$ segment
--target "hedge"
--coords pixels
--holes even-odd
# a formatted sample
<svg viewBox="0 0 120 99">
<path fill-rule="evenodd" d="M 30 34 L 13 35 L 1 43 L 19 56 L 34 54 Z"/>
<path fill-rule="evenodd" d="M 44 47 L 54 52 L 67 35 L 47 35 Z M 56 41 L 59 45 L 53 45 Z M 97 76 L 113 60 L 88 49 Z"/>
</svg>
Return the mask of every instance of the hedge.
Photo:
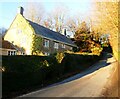
<svg viewBox="0 0 120 99">
<path fill-rule="evenodd" d="M 64 55 L 67 57 L 64 57 L 62 64 L 64 65 L 65 72 L 70 72 L 81 71 L 89 67 L 94 63 L 100 59 L 101 57 L 102 56 L 94 55 L 86 55 L 72 54 L 68 54 Z"/>
<path fill-rule="evenodd" d="M 60 53 L 56 53 L 56 54 L 49 56 L 2 56 L 2 65 L 5 69 L 5 72 L 2 73 L 3 87 L 3 96 L 8 93 L 20 90 L 29 88 L 29 87 L 43 84 L 47 81 L 53 79 L 59 78 L 63 76 L 64 74 L 69 73 L 75 72 L 77 71 L 81 71 L 87 68 L 92 64 L 98 60 L 99 60 L 100 56 L 94 55 L 82 55 L 76 54 Z"/>
</svg>

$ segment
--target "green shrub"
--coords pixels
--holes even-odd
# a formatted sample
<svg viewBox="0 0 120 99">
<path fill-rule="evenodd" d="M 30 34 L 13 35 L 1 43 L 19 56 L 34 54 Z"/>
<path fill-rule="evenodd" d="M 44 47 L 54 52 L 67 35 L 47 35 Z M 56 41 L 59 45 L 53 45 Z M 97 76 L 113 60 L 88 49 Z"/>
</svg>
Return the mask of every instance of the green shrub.
<svg viewBox="0 0 120 99">
<path fill-rule="evenodd" d="M 100 55 L 101 51 L 102 53 L 103 48 L 101 47 L 102 48 L 97 47 L 93 47 L 91 50 L 93 54 L 98 55 Z"/>
<path fill-rule="evenodd" d="M 78 54 L 70 54 L 66 53 L 64 58 L 61 64 L 63 65 L 65 70 L 63 71 L 68 72 L 80 71 L 85 69 L 90 66 L 92 65 L 90 64 L 92 64 L 96 61 L 100 59 L 100 56 L 96 55 L 90 55 L 84 54 L 86 55 L 80 54 L 82 55 Z"/>
<path fill-rule="evenodd" d="M 59 64 L 60 63 L 61 63 L 64 57 L 64 53 L 57 53 L 56 56 L 55 56 Z"/>
<path fill-rule="evenodd" d="M 43 68 L 47 68 L 49 66 L 54 65 L 55 61 L 57 63 L 56 59 L 54 58 L 52 58 L 44 56 L 3 56 L 2 59 L 2 64 L 5 69 L 6 72 L 23 72 L 21 73 L 26 72 L 35 72 Z"/>
<path fill-rule="evenodd" d="M 48 56 L 2 56 L 2 65 L 5 69 L 2 76 L 3 82 L 3 94 L 5 94 L 7 92 L 16 91 L 29 88 L 29 87 L 44 84 L 46 81 L 62 77 L 64 74 L 69 73 L 70 73 L 83 70 L 85 69 L 98 60 L 100 57 L 96 55 L 84 55 L 69 53 L 58 53 Z"/>
</svg>

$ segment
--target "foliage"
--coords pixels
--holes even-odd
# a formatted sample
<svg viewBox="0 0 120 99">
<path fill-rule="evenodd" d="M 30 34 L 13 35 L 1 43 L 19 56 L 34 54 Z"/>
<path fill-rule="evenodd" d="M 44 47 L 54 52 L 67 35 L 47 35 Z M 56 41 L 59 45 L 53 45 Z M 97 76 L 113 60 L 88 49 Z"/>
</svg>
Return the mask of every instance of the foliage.
<svg viewBox="0 0 120 99">
<path fill-rule="evenodd" d="M 85 55 L 81 54 L 73 54 L 65 53 L 65 56 L 62 62 L 62 64 L 64 67 L 64 71 L 67 72 L 71 72 L 80 71 L 85 69 L 89 67 L 90 65 L 91 67 L 91 63 L 92 64 L 100 58 L 101 57 L 97 55 L 93 55 L 83 54 Z"/>
<path fill-rule="evenodd" d="M 79 72 L 89 67 L 90 66 L 100 58 L 100 56 L 96 55 L 83 55 L 71 53 L 56 53 L 56 54 L 49 56 L 12 56 L 2 56 L 3 62 L 2 64 L 5 69 L 6 70 L 2 73 L 3 85 L 3 96 L 7 96 L 5 95 L 11 92 L 15 92 L 19 90 L 20 91 L 24 89 L 27 89 L 31 87 L 39 85 L 39 86 L 44 84 L 48 81 L 54 80 L 63 77 L 65 73 L 66 74 L 68 73 L 70 74 Z"/>
<path fill-rule="evenodd" d="M 56 54 L 55 54 L 51 56 L 19 56 L 21 55 L 17 56 L 3 56 L 3 64 L 2 64 L 5 69 L 5 72 L 10 72 L 23 73 L 36 72 L 42 69 L 47 69 L 54 70 L 55 67 L 56 69 L 56 70 L 62 67 L 59 65 L 61 65 L 65 62 L 66 62 L 65 60 L 67 59 L 68 61 L 67 62 L 68 66 L 72 64 L 71 62 L 75 62 L 77 63 L 79 59 L 79 62 L 81 62 L 85 63 L 86 60 L 84 59 L 89 59 L 87 60 L 91 59 L 88 57 L 93 57 L 93 58 L 97 56 L 92 55 L 88 56 L 90 55 L 82 55 L 78 54 L 78 55 L 71 53 L 58 53 Z M 76 58 L 76 59 L 72 61 L 71 59 L 74 58 L 72 57 Z M 79 63 L 80 64 L 75 64 L 77 65 L 81 64 Z"/>
<path fill-rule="evenodd" d="M 50 67 L 49 66 L 49 64 L 47 60 L 43 60 L 45 61 L 41 62 L 42 66 Z"/>
<path fill-rule="evenodd" d="M 65 53 L 58 53 L 56 54 L 56 58 L 59 64 L 60 63 L 61 63 L 65 55 L 63 54 Z"/>
<path fill-rule="evenodd" d="M 93 47 L 91 50 L 93 54 L 98 55 L 100 55 L 101 51 L 102 53 L 103 48 L 102 47 L 98 48 L 100 47 Z"/>
<path fill-rule="evenodd" d="M 99 43 L 100 34 L 98 33 L 96 33 L 93 31 L 90 32 L 90 30 L 86 23 L 87 22 L 82 22 L 79 28 L 78 29 L 75 33 L 75 42 L 79 48 L 80 53 L 81 52 L 92 53 L 98 55 L 101 53 L 102 49 L 100 44 Z"/>
<path fill-rule="evenodd" d="M 79 48 L 78 52 L 83 53 L 90 53 L 98 55 L 102 52 L 102 48 L 100 44 L 92 40 L 81 41 L 80 39 L 80 41 L 76 41 L 76 43 L 79 47 Z"/>
<path fill-rule="evenodd" d="M 69 17 L 71 18 L 67 19 L 66 24 L 65 24 L 67 28 L 67 30 L 72 32 L 73 34 L 77 31 L 80 26 L 81 22 L 80 23 L 80 18 L 76 17 L 76 18 Z"/>
<path fill-rule="evenodd" d="M 42 68 L 44 68 L 44 67 L 43 63 L 39 62 L 41 61 L 45 62 L 43 61 L 44 59 L 45 58 L 41 56 L 41 58 L 37 56 L 31 56 L 33 57 L 29 56 L 4 56 L 2 57 L 3 59 L 3 65 L 7 73 L 8 72 L 34 72 Z"/>
<path fill-rule="evenodd" d="M 3 27 L 0 27 L 0 34 L 3 35 L 7 32 L 7 29 Z"/>
<path fill-rule="evenodd" d="M 80 26 L 76 31 L 74 36 L 76 40 L 80 39 L 81 40 L 85 40 L 90 37 L 89 36 L 88 34 L 90 33 L 89 30 L 89 29 L 85 21 L 83 22 L 82 22 Z"/>
<path fill-rule="evenodd" d="M 43 19 L 44 12 L 44 10 L 45 12 L 44 7 L 41 2 L 36 2 L 38 3 L 34 2 L 28 2 L 26 6 L 25 13 L 25 17 L 30 20 L 36 23 L 41 24 Z"/>
<path fill-rule="evenodd" d="M 113 51 L 111 45 L 109 44 L 108 46 L 104 46 L 103 48 L 103 52 L 113 53 Z"/>
<path fill-rule="evenodd" d="M 64 28 L 65 22 L 65 18 L 67 11 L 66 6 L 65 8 L 62 4 L 62 6 L 56 6 L 55 10 L 54 8 L 52 12 L 48 13 L 49 14 L 47 18 L 46 16 L 46 18 L 43 22 L 43 25 L 48 28 L 52 30 L 56 30 L 54 31 L 62 33 L 62 29 Z"/>
<path fill-rule="evenodd" d="M 115 1 L 113 2 L 96 2 L 96 6 L 97 12 L 95 12 L 95 17 L 96 15 L 98 22 L 99 20 L 99 24 L 97 26 L 97 30 L 99 27 L 99 32 L 101 32 L 103 34 L 109 33 L 110 34 L 110 38 L 108 39 L 110 39 L 110 43 L 113 49 L 113 52 L 117 60 L 118 58 L 118 32 L 119 34 L 118 30 L 119 26 L 118 25 L 119 21 L 118 14 L 120 14 L 120 13 L 117 12 L 119 11 L 118 4 L 120 2 Z"/>
<path fill-rule="evenodd" d="M 40 36 L 34 35 L 33 36 L 33 40 L 32 43 L 33 41 L 32 51 L 32 55 L 42 55 L 43 57 L 43 53 L 41 51 L 42 42 L 42 38 Z"/>
</svg>

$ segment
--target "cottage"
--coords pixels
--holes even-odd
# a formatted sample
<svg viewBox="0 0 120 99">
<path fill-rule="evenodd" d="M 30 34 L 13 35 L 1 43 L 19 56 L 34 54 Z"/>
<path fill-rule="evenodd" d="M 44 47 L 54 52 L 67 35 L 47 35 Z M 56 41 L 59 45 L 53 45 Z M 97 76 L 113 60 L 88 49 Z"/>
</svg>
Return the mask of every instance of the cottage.
<svg viewBox="0 0 120 99">
<path fill-rule="evenodd" d="M 15 46 L 11 43 L 10 42 L 3 39 L 1 39 L 0 42 L 0 55 L 24 55 L 24 50 L 21 49 L 16 46 Z"/>
<path fill-rule="evenodd" d="M 14 42 L 14 45 L 16 45 L 21 48 L 23 48 L 25 49 L 25 53 L 28 55 L 38 54 L 42 53 L 46 55 L 48 55 L 52 53 L 58 52 L 62 52 L 68 50 L 72 50 L 74 46 L 75 47 L 77 46 L 68 38 L 66 36 L 59 33 L 51 30 L 42 26 L 27 19 L 23 16 L 23 8 L 21 7 L 19 7 L 18 13 L 15 18 L 5 35 L 4 38 L 6 40 L 10 42 Z"/>
</svg>

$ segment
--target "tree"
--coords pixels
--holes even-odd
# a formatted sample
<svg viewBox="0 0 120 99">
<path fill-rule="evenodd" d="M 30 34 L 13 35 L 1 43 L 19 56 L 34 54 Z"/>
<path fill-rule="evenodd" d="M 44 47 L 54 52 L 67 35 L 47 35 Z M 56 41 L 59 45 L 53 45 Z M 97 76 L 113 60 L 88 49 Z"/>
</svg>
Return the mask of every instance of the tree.
<svg viewBox="0 0 120 99">
<path fill-rule="evenodd" d="M 76 40 L 77 39 L 78 41 L 78 39 L 83 40 L 84 38 L 88 38 L 89 32 L 90 34 L 89 28 L 84 20 L 80 25 L 79 29 L 78 27 L 77 29 L 74 36 Z"/>
<path fill-rule="evenodd" d="M 50 29 L 53 30 L 54 30 L 54 23 L 53 16 L 50 14 L 47 15 L 49 16 L 45 17 L 47 18 L 43 20 L 43 26 L 45 26 L 45 27 Z"/>
<path fill-rule="evenodd" d="M 59 6 L 58 7 L 57 6 L 53 12 L 53 14 L 54 26 L 57 32 L 62 32 L 63 26 L 64 28 L 64 24 L 65 18 L 66 8 L 62 6 L 63 7 Z M 57 10 L 56 11 L 56 9 L 57 9 Z"/>
<path fill-rule="evenodd" d="M 64 29 L 65 23 L 65 16 L 67 12 L 67 11 L 66 7 L 62 5 L 63 6 L 56 6 L 56 8 L 55 8 L 49 13 L 48 14 L 46 18 L 43 23 L 45 27 L 49 28 L 50 29 L 57 31 L 55 32 L 60 32 L 61 34 L 63 27 Z"/>
<path fill-rule="evenodd" d="M 94 36 L 96 36 L 94 38 L 98 38 L 98 34 L 94 35 L 92 34 L 95 34 L 94 31 L 90 31 L 90 27 L 88 25 L 84 20 L 83 23 L 82 21 L 80 25 L 79 23 L 79 26 L 76 31 L 74 36 L 75 38 L 75 42 L 79 48 L 79 51 L 82 52 L 87 52 L 99 55 L 102 50 L 101 51 L 101 47 L 99 43 L 97 41 L 96 43 L 97 39 L 95 40 L 93 40 L 93 35 Z"/>
<path fill-rule="evenodd" d="M 67 19 L 66 24 L 65 24 L 68 30 L 69 31 L 70 31 L 74 34 L 78 29 L 80 26 L 81 22 L 80 18 L 75 17 L 73 18 L 74 17 L 70 17 L 68 18 Z"/>
<path fill-rule="evenodd" d="M 3 27 L 1 27 L 0 30 L 0 34 L 3 35 L 6 33 L 7 29 Z"/>
<path fill-rule="evenodd" d="M 75 37 L 75 41 L 80 50 L 86 49 L 84 50 L 88 52 L 89 48 L 88 50 L 89 43 L 87 41 L 89 37 L 87 36 L 89 36 L 88 32 L 89 34 L 88 30 L 89 30 L 87 25 L 85 21 L 84 21 L 80 23 L 75 32 L 74 39 Z"/>
<path fill-rule="evenodd" d="M 36 2 L 38 3 L 33 2 L 29 2 L 28 4 L 27 2 L 25 13 L 25 17 L 31 20 L 32 21 L 37 23 L 40 24 L 42 23 L 43 16 L 45 12 L 44 8 L 41 2 Z"/>
<path fill-rule="evenodd" d="M 98 2 L 94 3 L 96 4 L 97 13 L 96 11 L 95 16 L 98 18 L 99 22 L 98 27 L 100 27 L 99 32 L 106 34 L 110 34 L 109 41 L 110 39 L 110 45 L 112 46 L 113 52 L 116 58 L 118 59 L 118 20 L 119 22 L 118 17 L 118 2 L 116 1 L 112 2 Z"/>
</svg>

